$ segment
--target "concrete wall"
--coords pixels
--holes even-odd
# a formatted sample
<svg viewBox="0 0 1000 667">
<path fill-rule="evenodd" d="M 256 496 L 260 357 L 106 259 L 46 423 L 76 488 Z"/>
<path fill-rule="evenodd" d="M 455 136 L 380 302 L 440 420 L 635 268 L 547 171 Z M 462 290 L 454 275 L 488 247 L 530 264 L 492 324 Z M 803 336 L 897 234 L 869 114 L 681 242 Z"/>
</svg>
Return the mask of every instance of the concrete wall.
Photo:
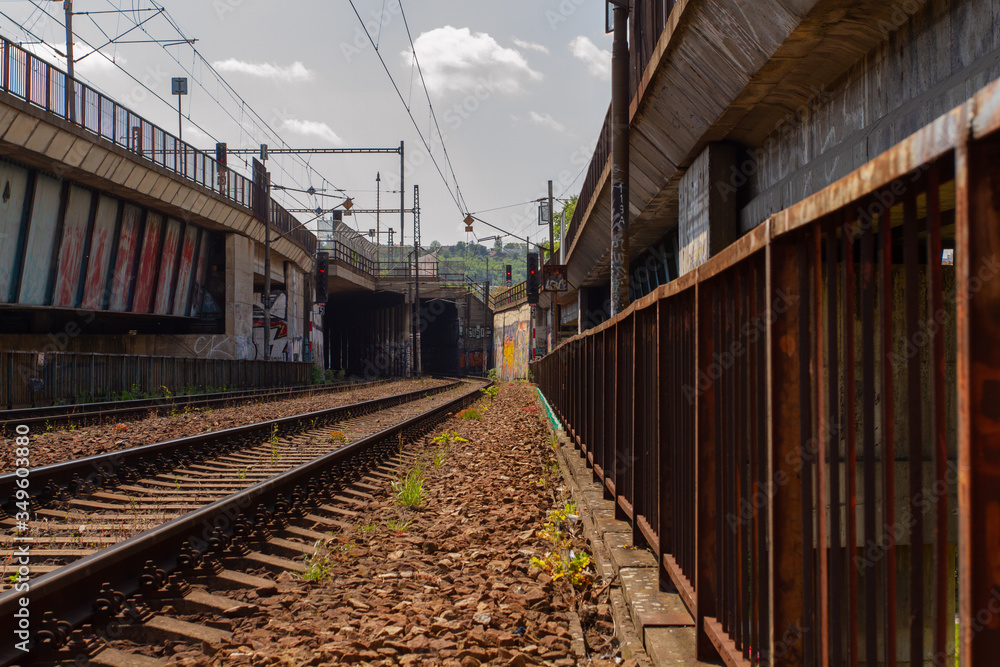
<svg viewBox="0 0 1000 667">
<path fill-rule="evenodd" d="M 740 226 L 745 231 L 761 223 L 771 215 L 812 194 L 864 164 L 947 111 L 966 101 L 974 92 L 1000 76 L 1000 7 L 992 0 L 925 0 L 917 13 L 897 26 L 889 22 L 872 27 L 887 32 L 887 38 L 858 62 L 847 74 L 823 89 L 805 105 L 788 111 L 787 117 L 763 141 L 740 159 L 738 167 L 720 187 L 745 186 L 745 204 L 740 213 Z"/>
<path fill-rule="evenodd" d="M 678 234 L 679 256 L 679 273 L 683 274 L 702 264 L 733 242 L 738 237 L 736 219 L 736 199 L 713 185 L 724 179 L 736 156 L 737 147 L 731 144 L 711 144 L 697 158 L 681 179 L 679 194 L 679 219 Z"/>
</svg>

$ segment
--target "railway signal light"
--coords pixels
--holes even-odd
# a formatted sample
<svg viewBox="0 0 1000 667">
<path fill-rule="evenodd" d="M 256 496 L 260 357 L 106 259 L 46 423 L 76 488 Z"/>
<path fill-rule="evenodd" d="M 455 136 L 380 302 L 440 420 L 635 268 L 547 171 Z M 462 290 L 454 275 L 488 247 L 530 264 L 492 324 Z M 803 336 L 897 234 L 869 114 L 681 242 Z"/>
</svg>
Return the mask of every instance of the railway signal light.
<svg viewBox="0 0 1000 667">
<path fill-rule="evenodd" d="M 527 301 L 529 305 L 536 306 L 539 300 L 539 289 L 540 279 L 538 267 L 539 258 L 537 253 L 530 253 L 527 257 L 527 276 L 526 285 Z"/>
<path fill-rule="evenodd" d="M 512 286 L 512 265 L 505 265 L 506 279 L 506 286 L 508 287 Z"/>
<path fill-rule="evenodd" d="M 322 252 L 317 254 L 316 269 L 316 302 L 325 303 L 328 298 L 328 278 L 327 274 L 329 261 L 329 253 Z"/>
</svg>

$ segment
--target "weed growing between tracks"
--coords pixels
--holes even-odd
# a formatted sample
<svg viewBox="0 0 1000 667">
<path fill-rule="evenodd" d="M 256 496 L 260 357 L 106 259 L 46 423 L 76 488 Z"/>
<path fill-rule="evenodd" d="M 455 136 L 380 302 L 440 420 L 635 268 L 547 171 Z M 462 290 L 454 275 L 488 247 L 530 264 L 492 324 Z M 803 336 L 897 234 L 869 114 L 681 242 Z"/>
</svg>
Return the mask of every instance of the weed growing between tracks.
<svg viewBox="0 0 1000 667">
<path fill-rule="evenodd" d="M 402 453 L 407 462 L 392 480 L 368 481 L 364 488 L 381 487 L 365 505 L 350 506 L 359 516 L 352 526 L 336 530 L 336 540 L 319 552 L 307 578 L 286 573 L 278 578 L 277 593 L 246 592 L 240 600 L 263 608 L 260 612 L 236 623 L 233 646 L 222 648 L 211 664 L 298 664 L 443 665 L 455 667 L 484 664 L 541 665 L 610 665 L 616 643 L 602 585 L 585 586 L 592 570 L 582 563 L 589 547 L 580 536 L 544 422 L 537 412 L 531 387 L 505 383 L 479 420 L 452 419 Z M 420 509 L 405 509 L 396 501 L 400 483 L 418 466 L 421 472 L 423 497 Z M 533 557 L 543 561 L 557 549 L 544 534 L 550 522 L 561 548 L 568 546 L 566 574 L 531 565 Z M 575 650 L 583 646 L 571 620 L 583 616 L 586 636 L 593 655 L 580 660 Z M 346 554 L 336 549 L 345 542 L 354 545 Z"/>
</svg>

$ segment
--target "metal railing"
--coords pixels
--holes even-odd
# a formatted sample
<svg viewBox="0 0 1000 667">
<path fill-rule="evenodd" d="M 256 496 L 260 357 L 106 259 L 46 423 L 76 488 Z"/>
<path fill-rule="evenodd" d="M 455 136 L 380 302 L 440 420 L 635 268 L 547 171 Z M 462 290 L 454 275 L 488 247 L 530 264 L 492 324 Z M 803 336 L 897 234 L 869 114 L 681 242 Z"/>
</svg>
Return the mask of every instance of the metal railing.
<svg viewBox="0 0 1000 667">
<path fill-rule="evenodd" d="M 1000 236 L 1000 205 L 995 196 L 1000 183 L 1000 83 L 858 171 L 771 219 L 698 269 L 644 297 L 619 316 L 565 343 L 532 366 L 532 373 L 640 543 L 649 543 L 697 621 L 698 657 L 708 660 L 720 651 L 730 665 L 954 664 L 958 629 L 963 664 L 991 664 L 1000 645 L 1000 625 L 982 622 L 1000 594 L 993 508 L 1000 505 L 1000 435 L 996 387 L 1000 385 Z"/>
<path fill-rule="evenodd" d="M 526 302 L 527 298 L 526 282 L 522 282 L 507 289 L 491 296 L 490 300 L 492 309 L 496 311 Z"/>
<path fill-rule="evenodd" d="M 0 36 L 0 48 L 4 54 L 0 62 L 0 90 L 86 130 L 126 150 L 210 191 L 247 210 L 252 210 L 253 187 L 250 179 L 218 164 L 212 156 L 191 146 L 122 105 L 77 80 L 73 81 L 73 114 L 68 113 L 67 74 L 7 39 Z M 300 223 L 274 202 L 272 226 L 285 233 Z M 315 252 L 315 235 L 302 228 L 288 235 L 311 254 Z"/>
<path fill-rule="evenodd" d="M 165 388 L 174 394 L 209 390 L 261 388 L 305 385 L 311 381 L 313 364 L 306 362 L 278 362 L 78 353 L 7 352 L 0 353 L 0 408 L 14 408 L 87 402 L 130 394 L 134 396 L 159 394 Z"/>
</svg>

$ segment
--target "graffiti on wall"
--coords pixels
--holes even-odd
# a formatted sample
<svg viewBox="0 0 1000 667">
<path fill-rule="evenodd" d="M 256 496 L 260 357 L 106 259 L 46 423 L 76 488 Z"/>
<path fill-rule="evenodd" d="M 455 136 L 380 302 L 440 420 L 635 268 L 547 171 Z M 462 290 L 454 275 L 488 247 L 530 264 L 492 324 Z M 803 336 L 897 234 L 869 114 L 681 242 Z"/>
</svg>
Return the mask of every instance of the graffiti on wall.
<svg viewBox="0 0 1000 667">
<path fill-rule="evenodd" d="M 265 324 L 264 307 L 268 309 L 270 316 L 270 359 L 285 359 L 289 350 L 288 321 L 288 299 L 287 292 L 279 291 L 271 294 L 267 304 L 263 304 L 263 293 L 254 293 L 253 316 L 253 331 L 254 359 L 264 360 L 264 328 Z"/>
<path fill-rule="evenodd" d="M 99 312 L 120 312 L 196 318 L 201 314 L 208 261 L 220 237 L 218 233 L 105 194 L 8 162 L 0 162 L 0 288 L 0 303 L 33 306 L 50 306 Z"/>
<path fill-rule="evenodd" d="M 529 323 L 530 309 L 526 306 L 520 309 L 497 314 L 494 321 L 494 345 L 495 363 L 499 377 L 505 381 L 510 381 L 528 378 L 529 348 Z"/>
</svg>

